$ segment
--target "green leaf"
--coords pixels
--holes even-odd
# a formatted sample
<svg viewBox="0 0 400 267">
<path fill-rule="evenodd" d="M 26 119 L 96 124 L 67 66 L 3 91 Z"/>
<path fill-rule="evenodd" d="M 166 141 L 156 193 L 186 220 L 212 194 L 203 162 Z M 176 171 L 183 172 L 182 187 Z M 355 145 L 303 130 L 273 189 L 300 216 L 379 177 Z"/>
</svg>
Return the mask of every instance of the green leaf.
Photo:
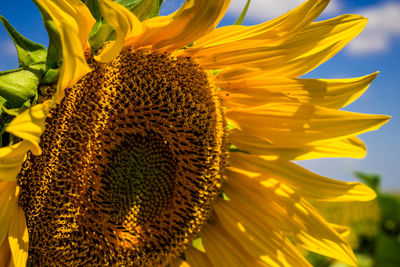
<svg viewBox="0 0 400 267">
<path fill-rule="evenodd" d="M 165 0 L 115 0 L 115 2 L 117 2 L 129 9 L 132 12 L 142 21 L 159 15 L 160 10 L 161 6 L 164 1 Z"/>
<path fill-rule="evenodd" d="M 8 32 L 12 39 L 15 45 L 18 54 L 19 66 L 22 67 L 28 66 L 34 64 L 41 63 L 45 63 L 47 55 L 47 50 L 43 45 L 33 42 L 27 39 L 17 32 L 11 25 L 4 17 L 0 16 L 0 20 Z"/>
<path fill-rule="evenodd" d="M 250 5 L 251 0 L 247 0 L 247 2 L 240 15 L 236 21 L 235 21 L 234 25 L 241 25 L 247 13 L 249 5 Z"/>
<path fill-rule="evenodd" d="M 56 69 L 61 66 L 62 58 L 62 48 L 60 36 L 56 26 L 50 15 L 47 12 L 37 1 L 38 0 L 33 0 L 34 3 L 38 8 L 42 16 L 43 22 L 49 37 L 49 41 L 48 52 L 46 62 L 46 70 L 52 69 Z"/>
<path fill-rule="evenodd" d="M 396 197 L 386 194 L 379 194 L 378 199 L 381 210 L 382 221 L 384 222 L 387 220 L 391 220 L 395 222 L 400 222 L 400 202 Z"/>
<path fill-rule="evenodd" d="M 384 233 L 381 233 L 378 237 L 377 243 L 376 254 L 376 265 L 374 266 L 396 267 L 400 266 L 400 259 L 399 255 L 400 249 L 400 240 L 395 236 L 390 236 Z"/>
<path fill-rule="evenodd" d="M 37 90 L 42 73 L 43 65 L 32 65 L 30 66 L 8 71 L 0 72 L 0 95 L 7 100 L 7 102 L 11 108 L 18 108 L 22 106 L 26 101 L 31 99 L 37 94 Z"/>
</svg>

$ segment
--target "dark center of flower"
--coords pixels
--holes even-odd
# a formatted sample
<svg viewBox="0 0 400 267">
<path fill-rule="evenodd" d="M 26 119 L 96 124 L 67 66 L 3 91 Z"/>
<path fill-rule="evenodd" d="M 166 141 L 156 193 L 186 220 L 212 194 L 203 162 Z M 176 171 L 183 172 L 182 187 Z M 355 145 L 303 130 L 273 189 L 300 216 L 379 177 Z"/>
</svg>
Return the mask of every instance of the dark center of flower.
<svg viewBox="0 0 400 267">
<path fill-rule="evenodd" d="M 25 211 L 30 240 L 29 253 L 29 263 L 34 266 L 111 266 L 163 265 L 184 251 L 192 238 L 196 236 L 207 219 L 213 202 L 221 187 L 221 171 L 224 163 L 225 145 L 225 123 L 216 90 L 208 81 L 207 74 L 188 58 L 174 58 L 167 54 L 139 52 L 132 49 L 125 49 L 118 58 L 110 64 L 91 63 L 94 70 L 73 87 L 67 89 L 63 102 L 51 111 L 41 142 L 43 154 L 37 157 L 29 155 L 18 178 L 21 191 L 19 203 Z"/>
<path fill-rule="evenodd" d="M 171 205 L 175 185 L 176 167 L 177 165 L 168 145 L 168 143 L 158 136 L 126 135 L 122 137 L 122 142 L 114 146 L 114 150 L 110 154 L 109 161 L 105 167 L 102 182 L 102 187 L 100 191 L 103 196 L 109 203 L 101 203 L 102 209 L 107 210 L 107 212 L 115 223 L 123 224 L 125 220 L 127 224 L 137 224 L 142 225 L 156 216 Z"/>
</svg>

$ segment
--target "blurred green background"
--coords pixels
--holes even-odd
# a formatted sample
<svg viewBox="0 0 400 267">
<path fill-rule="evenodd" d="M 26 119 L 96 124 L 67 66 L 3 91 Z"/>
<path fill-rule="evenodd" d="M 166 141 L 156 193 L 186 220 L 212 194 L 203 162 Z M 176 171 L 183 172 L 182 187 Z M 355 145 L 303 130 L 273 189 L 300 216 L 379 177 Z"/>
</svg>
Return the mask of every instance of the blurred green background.
<svg viewBox="0 0 400 267">
<path fill-rule="evenodd" d="M 355 176 L 360 180 L 375 190 L 378 196 L 375 200 L 368 202 L 330 203 L 314 202 L 313 204 L 329 222 L 340 225 L 350 226 L 351 231 L 346 237 L 352 246 L 358 260 L 360 267 L 400 267 L 400 191 L 387 193 L 381 192 L 380 185 L 382 179 L 379 175 L 356 172 Z M 347 267 L 348 265 L 336 262 L 323 256 L 312 253 L 308 253 L 307 257 L 314 267 Z"/>
</svg>

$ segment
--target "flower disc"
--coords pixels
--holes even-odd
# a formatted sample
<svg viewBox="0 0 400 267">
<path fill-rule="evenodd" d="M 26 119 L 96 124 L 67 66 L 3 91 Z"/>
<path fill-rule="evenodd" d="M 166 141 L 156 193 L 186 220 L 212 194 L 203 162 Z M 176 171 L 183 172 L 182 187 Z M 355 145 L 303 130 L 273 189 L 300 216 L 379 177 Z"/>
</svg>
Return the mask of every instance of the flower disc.
<svg viewBox="0 0 400 267">
<path fill-rule="evenodd" d="M 196 236 L 207 219 L 213 201 L 220 191 L 225 152 L 225 123 L 216 90 L 209 82 L 207 74 L 188 58 L 175 58 L 168 54 L 142 52 L 127 48 L 110 64 L 91 63 L 93 70 L 74 86 L 67 89 L 61 104 L 51 110 L 41 142 L 44 153 L 40 156 L 29 155 L 18 178 L 21 190 L 19 203 L 25 211 L 30 241 L 29 262 L 34 265 L 44 266 L 67 265 L 71 266 L 140 265 L 155 265 L 164 264 L 184 250 L 192 238 Z"/>
</svg>

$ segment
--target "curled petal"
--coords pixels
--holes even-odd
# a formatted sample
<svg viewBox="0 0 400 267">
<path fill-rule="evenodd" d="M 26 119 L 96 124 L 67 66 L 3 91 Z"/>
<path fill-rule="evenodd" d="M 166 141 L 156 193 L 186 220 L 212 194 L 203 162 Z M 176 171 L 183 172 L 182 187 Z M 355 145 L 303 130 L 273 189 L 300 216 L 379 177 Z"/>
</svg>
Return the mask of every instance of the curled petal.
<svg viewBox="0 0 400 267">
<path fill-rule="evenodd" d="M 34 147 L 30 150 L 36 155 L 41 154 L 41 149 L 39 144 L 41 136 L 44 130 L 44 124 L 48 114 L 52 102 L 50 101 L 43 102 L 45 103 L 35 105 L 31 107 L 27 110 L 16 117 L 12 121 L 9 125 L 6 130 L 10 133 L 23 139 L 30 142 Z"/>
<path fill-rule="evenodd" d="M 190 48 L 184 51 L 184 54 L 194 55 L 199 51 L 205 50 L 209 48 L 221 46 L 225 44 L 230 44 L 233 48 L 237 42 L 241 41 L 262 40 L 269 43 L 280 43 L 289 38 L 311 23 L 314 19 L 318 17 L 325 8 L 329 2 L 329 0 L 310 0 L 296 8 L 277 18 L 258 25 L 250 26 L 245 26 L 233 25 L 221 27 L 216 29 L 209 34 L 204 36 L 195 42 L 195 44 Z"/>
<path fill-rule="evenodd" d="M 131 44 L 135 47 L 143 47 L 150 46 L 154 49 L 169 51 L 173 51 L 191 43 L 206 34 L 213 30 L 221 19 L 228 7 L 230 0 L 215 0 L 211 1 L 207 0 L 187 0 L 179 10 L 168 16 L 164 17 L 157 17 L 144 21 L 145 30 L 138 40 Z"/>
<path fill-rule="evenodd" d="M 120 52 L 126 43 L 134 41 L 138 35 L 140 35 L 143 31 L 143 27 L 139 19 L 132 13 L 127 9 L 121 5 L 113 1 L 107 0 L 100 0 L 99 3 L 102 14 L 107 22 L 113 26 L 116 32 L 116 40 L 106 45 L 99 55 L 94 57 L 97 61 L 107 63 L 113 60 Z"/>
<path fill-rule="evenodd" d="M 26 158 L 26 153 L 30 150 L 35 150 L 34 146 L 28 141 L 25 140 L 10 146 L 0 148 L 0 181 L 16 181 L 17 176 L 20 170 L 22 165 Z"/>
<path fill-rule="evenodd" d="M 89 9 L 79 0 L 38 0 L 41 6 L 47 11 L 54 21 L 61 37 L 63 61 L 57 86 L 57 90 L 54 98 L 56 103 L 60 102 L 64 95 L 64 89 L 71 86 L 87 73 L 91 71 L 91 68 L 87 65 L 84 52 L 87 46 L 87 42 L 90 31 L 96 20 L 92 16 Z"/>
</svg>

